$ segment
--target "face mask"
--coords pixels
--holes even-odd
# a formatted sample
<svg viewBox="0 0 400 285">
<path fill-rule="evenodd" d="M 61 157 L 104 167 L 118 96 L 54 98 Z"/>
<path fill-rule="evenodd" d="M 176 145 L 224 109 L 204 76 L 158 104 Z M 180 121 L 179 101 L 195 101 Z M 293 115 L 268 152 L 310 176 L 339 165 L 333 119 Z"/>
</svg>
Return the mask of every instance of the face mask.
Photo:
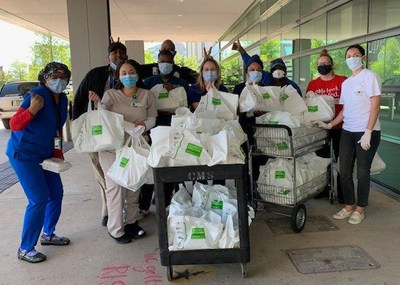
<svg viewBox="0 0 400 285">
<path fill-rule="evenodd" d="M 214 71 L 210 70 L 208 71 L 204 71 L 203 73 L 203 77 L 204 81 L 208 82 L 212 82 L 216 80 L 217 78 L 217 71 Z"/>
<path fill-rule="evenodd" d="M 252 83 L 256 83 L 261 81 L 262 77 L 262 72 L 258 71 L 251 71 L 247 73 L 249 74 L 249 78 L 248 76 L 248 82 Z"/>
<path fill-rule="evenodd" d="M 48 84 L 49 89 L 54 93 L 59 94 L 63 92 L 65 90 L 68 83 L 67 81 L 59 78 L 55 79 L 50 79 L 50 80 Z"/>
<path fill-rule="evenodd" d="M 346 59 L 346 63 L 349 69 L 353 71 L 354 71 L 362 67 L 362 58 L 360 57 L 351 57 Z"/>
<path fill-rule="evenodd" d="M 332 70 L 332 65 L 321 65 L 317 67 L 318 71 L 321 75 L 325 75 L 329 74 Z"/>
<path fill-rule="evenodd" d="M 122 75 L 124 76 L 120 76 L 120 80 L 123 85 L 128 88 L 131 88 L 136 85 L 136 84 L 138 80 L 138 76 L 136 75 Z"/>
<path fill-rule="evenodd" d="M 158 63 L 158 66 L 161 74 L 166 75 L 167 75 L 171 73 L 173 69 L 173 64 L 171 63 L 161 62 L 163 63 Z"/>
<path fill-rule="evenodd" d="M 272 73 L 272 76 L 277 79 L 279 79 L 285 77 L 285 72 L 279 69 L 278 69 L 276 70 Z"/>
</svg>

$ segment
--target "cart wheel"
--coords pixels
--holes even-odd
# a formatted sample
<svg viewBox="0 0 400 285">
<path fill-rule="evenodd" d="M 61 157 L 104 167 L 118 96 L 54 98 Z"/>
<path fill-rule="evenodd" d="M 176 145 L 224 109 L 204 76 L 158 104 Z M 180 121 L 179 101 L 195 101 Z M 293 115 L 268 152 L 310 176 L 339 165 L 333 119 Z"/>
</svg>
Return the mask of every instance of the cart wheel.
<svg viewBox="0 0 400 285">
<path fill-rule="evenodd" d="M 173 279 L 173 267 L 171 266 L 167 266 L 167 277 L 168 281 L 172 281 Z"/>
<path fill-rule="evenodd" d="M 306 221 L 306 208 L 304 204 L 300 204 L 302 205 L 296 205 L 293 210 L 292 212 L 291 221 L 291 226 L 293 231 L 297 233 L 300 233 L 303 229 L 305 225 Z"/>
<path fill-rule="evenodd" d="M 245 263 L 241 263 L 242 278 L 246 278 L 247 276 L 247 264 Z"/>
</svg>

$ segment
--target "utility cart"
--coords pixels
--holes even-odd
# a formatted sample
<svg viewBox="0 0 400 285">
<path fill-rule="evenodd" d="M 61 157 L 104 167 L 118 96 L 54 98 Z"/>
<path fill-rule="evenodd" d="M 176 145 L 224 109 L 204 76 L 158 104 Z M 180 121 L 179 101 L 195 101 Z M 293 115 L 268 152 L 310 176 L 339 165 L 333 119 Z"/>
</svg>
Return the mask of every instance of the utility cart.
<svg viewBox="0 0 400 285">
<path fill-rule="evenodd" d="M 239 164 L 230 164 L 232 165 L 200 166 L 166 167 L 153 169 L 155 188 L 156 207 L 161 265 L 167 266 L 167 277 L 169 281 L 173 280 L 173 265 L 210 264 L 233 263 L 241 263 L 242 277 L 245 278 L 247 274 L 247 270 L 246 263 L 250 261 L 250 250 L 247 199 L 245 188 L 245 165 Z M 165 204 L 164 191 L 165 183 L 188 181 L 215 180 L 221 180 L 223 179 L 235 179 L 237 192 L 238 218 L 240 244 L 239 248 L 213 249 L 181 250 L 169 251 L 167 220 L 167 216 Z"/>
<path fill-rule="evenodd" d="M 330 187 L 331 175 L 327 168 L 316 171 L 314 176 L 303 183 L 297 181 L 298 174 L 297 161 L 303 156 L 320 149 L 330 143 L 327 131 L 313 125 L 296 128 L 291 128 L 285 125 L 265 124 L 256 124 L 252 126 L 254 137 L 254 144 L 249 147 L 249 171 L 251 183 L 251 200 L 254 208 L 257 209 L 258 203 L 266 203 L 271 211 L 291 217 L 291 226 L 293 230 L 298 233 L 302 231 L 305 225 L 307 216 L 304 203 L 310 199 L 323 191 L 326 187 Z M 256 156 L 260 157 L 277 158 L 285 159 L 291 163 L 291 177 L 285 179 L 291 179 L 289 186 L 275 185 L 269 183 L 270 179 L 262 179 L 253 177 L 253 160 Z M 276 180 L 281 175 L 286 175 L 281 171 L 277 171 L 273 174 Z M 307 172 L 307 168 L 301 170 Z"/>
</svg>

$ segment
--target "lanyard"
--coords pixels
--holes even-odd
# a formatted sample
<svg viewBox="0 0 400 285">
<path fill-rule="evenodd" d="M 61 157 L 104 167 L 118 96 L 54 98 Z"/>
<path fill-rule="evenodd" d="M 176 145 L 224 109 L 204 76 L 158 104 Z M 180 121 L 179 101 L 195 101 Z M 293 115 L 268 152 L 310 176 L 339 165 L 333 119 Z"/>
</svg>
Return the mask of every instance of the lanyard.
<svg viewBox="0 0 400 285">
<path fill-rule="evenodd" d="M 62 127 L 61 124 L 61 116 L 59 108 L 59 104 L 58 106 L 55 100 L 54 95 L 52 95 L 53 105 L 53 109 L 55 114 L 56 120 L 57 132 L 58 130 L 57 136 L 59 136 L 61 132 Z M 60 100 L 61 102 L 61 97 Z M 60 102 L 59 103 L 60 105 Z"/>
</svg>

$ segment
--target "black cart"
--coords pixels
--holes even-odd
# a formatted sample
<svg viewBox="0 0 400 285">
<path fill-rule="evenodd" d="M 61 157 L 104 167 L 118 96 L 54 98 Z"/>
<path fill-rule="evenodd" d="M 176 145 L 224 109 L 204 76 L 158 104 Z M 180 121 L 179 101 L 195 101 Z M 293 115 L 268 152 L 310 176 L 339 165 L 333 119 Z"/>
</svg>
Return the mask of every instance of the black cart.
<svg viewBox="0 0 400 285">
<path fill-rule="evenodd" d="M 250 261 L 250 248 L 248 219 L 247 200 L 245 182 L 245 165 L 239 164 L 231 164 L 229 165 L 218 165 L 210 167 L 206 166 L 194 166 L 174 167 L 154 168 L 153 170 L 155 185 L 155 192 L 159 242 L 161 265 L 167 266 L 167 277 L 169 281 L 173 280 L 173 265 L 210 264 L 233 263 L 241 263 L 242 277 L 245 278 L 247 274 L 247 270 L 246 263 Z M 237 191 L 240 248 L 216 249 L 204 249 L 192 250 L 170 251 L 168 247 L 167 216 L 165 208 L 165 202 L 164 189 L 165 183 L 188 181 L 213 180 L 220 180 L 224 179 L 235 179 Z"/>
</svg>

